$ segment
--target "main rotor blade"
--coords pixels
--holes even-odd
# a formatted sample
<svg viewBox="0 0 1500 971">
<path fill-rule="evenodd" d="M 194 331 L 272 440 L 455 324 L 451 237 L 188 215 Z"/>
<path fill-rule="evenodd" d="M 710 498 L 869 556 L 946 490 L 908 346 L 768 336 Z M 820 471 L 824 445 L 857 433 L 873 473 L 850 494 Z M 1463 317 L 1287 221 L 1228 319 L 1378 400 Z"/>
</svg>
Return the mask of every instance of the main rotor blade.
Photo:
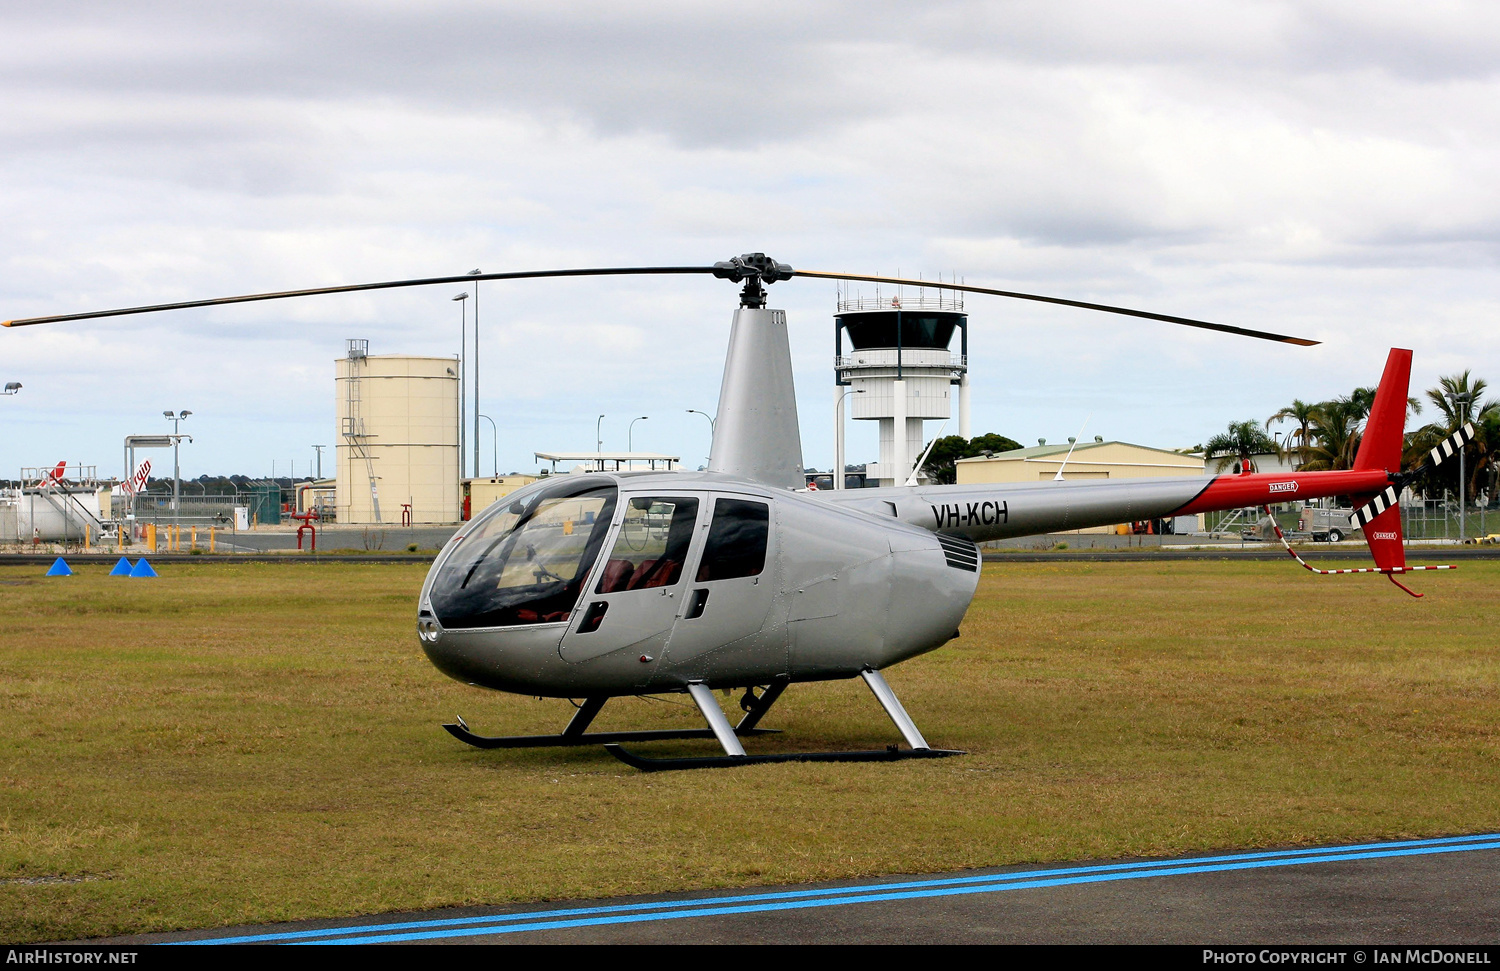
<svg viewBox="0 0 1500 971">
<path fill-rule="evenodd" d="M 909 279 L 803 270 L 793 270 L 793 276 L 863 282 L 882 283 L 977 293 L 1054 304 L 1155 320 L 1238 335 L 1305 346 L 1316 346 L 1319 341 L 1192 319 L 1088 302 L 961 284 Z"/>
<path fill-rule="evenodd" d="M 318 295 L 473 282 L 543 278 L 641 275 L 718 275 L 718 268 L 711 266 L 582 268 L 461 275 L 313 288 L 186 301 L 108 310 L 17 319 L 0 322 L 5 328 L 252 302 Z M 790 270 L 791 276 L 916 286 L 976 293 L 1055 304 L 1150 319 L 1227 333 L 1306 346 L 1316 345 L 1317 341 L 1186 318 L 1087 302 L 962 284 L 804 270 Z"/>
<path fill-rule="evenodd" d="M 16 327 L 155 312 L 329 294 L 484 281 L 541 278 L 634 275 L 713 274 L 714 267 L 638 267 L 566 269 L 463 275 L 324 287 L 177 302 L 128 308 L 0 321 L 6 327 Z"/>
</svg>

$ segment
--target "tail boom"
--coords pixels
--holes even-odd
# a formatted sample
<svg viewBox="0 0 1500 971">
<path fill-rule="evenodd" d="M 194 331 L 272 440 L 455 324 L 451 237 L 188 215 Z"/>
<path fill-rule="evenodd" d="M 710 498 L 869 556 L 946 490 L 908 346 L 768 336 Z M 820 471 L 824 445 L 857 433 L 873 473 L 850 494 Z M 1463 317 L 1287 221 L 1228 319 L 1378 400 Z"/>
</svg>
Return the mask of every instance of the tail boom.
<svg viewBox="0 0 1500 971">
<path fill-rule="evenodd" d="M 1365 496 L 1380 492 L 1390 484 L 1390 476 L 1383 470 L 1339 470 L 1333 471 L 1273 474 L 1223 475 L 1214 477 L 1194 499 L 1172 514 L 1180 515 L 1343 495 Z"/>
</svg>

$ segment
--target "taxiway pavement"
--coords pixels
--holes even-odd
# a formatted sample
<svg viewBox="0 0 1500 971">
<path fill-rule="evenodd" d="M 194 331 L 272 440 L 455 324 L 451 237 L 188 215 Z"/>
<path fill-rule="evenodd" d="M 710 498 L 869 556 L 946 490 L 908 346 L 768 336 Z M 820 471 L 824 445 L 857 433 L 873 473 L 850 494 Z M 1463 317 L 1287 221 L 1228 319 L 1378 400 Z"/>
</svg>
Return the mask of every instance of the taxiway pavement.
<svg viewBox="0 0 1500 971">
<path fill-rule="evenodd" d="M 1184 857 L 1016 867 L 826 884 L 437 911 L 111 939 L 108 943 L 176 942 L 205 944 L 494 943 L 916 943 L 1439 944 L 1490 944 L 1500 939 L 1500 833 L 1469 836 Z"/>
</svg>

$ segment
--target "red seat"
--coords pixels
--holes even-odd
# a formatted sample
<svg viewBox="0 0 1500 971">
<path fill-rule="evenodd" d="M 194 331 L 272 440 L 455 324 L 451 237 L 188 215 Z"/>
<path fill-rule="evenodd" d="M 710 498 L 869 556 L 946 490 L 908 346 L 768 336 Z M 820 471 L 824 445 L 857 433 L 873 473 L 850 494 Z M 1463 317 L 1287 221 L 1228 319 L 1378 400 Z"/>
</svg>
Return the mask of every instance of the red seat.
<svg viewBox="0 0 1500 971">
<path fill-rule="evenodd" d="M 644 575 L 644 579 L 640 584 L 640 588 L 652 588 L 668 586 L 674 584 L 680 576 L 682 565 L 681 561 L 663 559 L 654 562 L 650 571 L 643 570 L 638 576 Z"/>
<path fill-rule="evenodd" d="M 629 583 L 635 571 L 635 565 L 626 559 L 611 559 L 607 563 L 602 575 L 598 592 L 602 594 L 616 592 L 622 590 L 629 589 Z"/>
<path fill-rule="evenodd" d="M 636 569 L 625 589 L 629 590 L 638 589 L 646 585 L 650 579 L 657 560 L 652 558 L 641 562 Z"/>
</svg>

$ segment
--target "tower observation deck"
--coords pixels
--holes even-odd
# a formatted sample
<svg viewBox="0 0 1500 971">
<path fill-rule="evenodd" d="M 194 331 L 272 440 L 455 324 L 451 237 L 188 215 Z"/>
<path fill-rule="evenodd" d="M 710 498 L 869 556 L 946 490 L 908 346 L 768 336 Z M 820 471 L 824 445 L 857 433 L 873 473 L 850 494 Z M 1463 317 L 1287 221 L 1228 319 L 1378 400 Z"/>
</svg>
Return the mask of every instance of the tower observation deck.
<svg viewBox="0 0 1500 971">
<path fill-rule="evenodd" d="M 924 421 L 952 418 L 953 387 L 957 385 L 959 404 L 957 435 L 971 438 L 967 365 L 967 319 L 961 295 L 943 291 L 920 291 L 913 297 L 905 287 L 885 294 L 878 288 L 874 297 L 840 295 L 835 321 L 835 469 L 845 468 L 843 405 L 848 400 L 852 419 L 879 421 L 880 461 L 867 467 L 867 479 L 878 480 L 879 486 L 904 485 L 921 455 L 924 442 Z M 958 355 L 949 350 L 956 330 L 961 338 Z M 835 489 L 844 487 L 844 475 L 834 474 Z"/>
</svg>

